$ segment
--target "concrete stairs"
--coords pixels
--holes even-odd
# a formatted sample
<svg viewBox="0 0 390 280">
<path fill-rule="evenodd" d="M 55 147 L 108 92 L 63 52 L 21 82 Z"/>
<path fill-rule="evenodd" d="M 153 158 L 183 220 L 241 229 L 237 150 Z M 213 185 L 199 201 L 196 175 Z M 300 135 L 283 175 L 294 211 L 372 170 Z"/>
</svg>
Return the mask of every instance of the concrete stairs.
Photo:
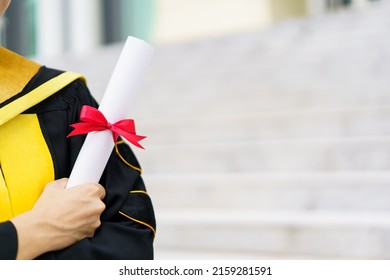
<svg viewBox="0 0 390 280">
<path fill-rule="evenodd" d="M 322 16 L 285 22 L 267 29 L 178 46 L 161 46 L 156 48 L 156 56 L 132 108 L 132 115 L 136 120 L 139 133 L 149 137 L 142 141 L 147 150 L 134 150 L 144 170 L 143 176 L 154 203 L 158 225 L 155 246 L 158 259 L 390 259 L 390 28 L 390 3 L 384 1 L 365 10 L 342 11 Z M 90 88 L 99 101 L 122 46 L 113 46 L 89 55 L 72 56 L 56 62 L 48 60 L 48 64 L 85 73 L 90 82 Z M 96 66 L 107 62 L 106 68 Z"/>
<path fill-rule="evenodd" d="M 363 11 L 342 12 L 321 17 L 287 22 L 266 30 L 217 40 L 163 49 L 145 88 L 146 96 L 139 97 L 137 108 L 141 108 L 139 126 L 150 139 L 145 140 L 147 151 L 136 151 L 144 169 L 144 178 L 154 199 L 158 222 L 158 234 L 156 240 L 156 258 L 165 259 L 328 259 L 374 259 L 389 258 L 390 230 L 390 136 L 389 132 L 390 102 L 390 70 L 389 31 L 385 28 L 389 23 L 389 9 L 387 5 Z"/>
</svg>

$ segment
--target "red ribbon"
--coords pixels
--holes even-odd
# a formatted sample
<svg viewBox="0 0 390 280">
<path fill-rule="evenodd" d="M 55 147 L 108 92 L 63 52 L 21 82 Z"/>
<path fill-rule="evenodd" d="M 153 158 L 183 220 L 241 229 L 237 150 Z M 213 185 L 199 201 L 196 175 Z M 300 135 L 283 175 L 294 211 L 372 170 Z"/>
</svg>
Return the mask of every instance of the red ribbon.
<svg viewBox="0 0 390 280">
<path fill-rule="evenodd" d="M 95 131 L 99 131 L 108 130 L 112 131 L 113 139 L 115 143 L 120 135 L 129 141 L 129 142 L 138 147 L 144 149 L 138 142 L 147 137 L 145 136 L 136 135 L 135 125 L 134 120 L 130 119 L 126 119 L 118 121 L 112 124 L 108 122 L 104 115 L 97 109 L 90 106 L 84 105 L 81 110 L 80 117 L 81 122 L 77 123 L 71 125 L 74 129 L 67 137 L 84 134 Z"/>
</svg>

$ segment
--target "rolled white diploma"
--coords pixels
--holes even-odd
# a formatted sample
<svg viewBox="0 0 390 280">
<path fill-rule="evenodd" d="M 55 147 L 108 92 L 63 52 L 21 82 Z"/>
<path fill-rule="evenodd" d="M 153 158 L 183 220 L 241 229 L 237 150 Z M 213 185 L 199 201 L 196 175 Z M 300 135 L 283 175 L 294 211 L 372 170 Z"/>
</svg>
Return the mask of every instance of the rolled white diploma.
<svg viewBox="0 0 390 280">
<path fill-rule="evenodd" d="M 125 119 L 136 91 L 153 55 L 154 51 L 150 45 L 139 39 L 129 36 L 126 41 L 102 99 L 99 109 L 110 123 L 114 123 L 120 120 Z M 112 132 L 108 130 L 95 132 L 89 132 L 80 151 L 67 183 L 67 189 L 83 183 L 98 183 L 101 177 L 105 167 L 115 145 L 113 141 Z"/>
</svg>

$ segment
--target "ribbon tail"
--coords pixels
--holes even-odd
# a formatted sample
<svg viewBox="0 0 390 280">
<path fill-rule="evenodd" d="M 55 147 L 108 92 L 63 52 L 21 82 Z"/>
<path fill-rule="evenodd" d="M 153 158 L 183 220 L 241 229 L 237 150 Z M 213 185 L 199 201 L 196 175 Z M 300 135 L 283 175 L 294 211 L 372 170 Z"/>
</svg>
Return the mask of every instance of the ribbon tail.
<svg viewBox="0 0 390 280">
<path fill-rule="evenodd" d="M 116 143 L 119 136 L 119 134 L 113 131 L 112 130 L 112 134 L 114 143 Z"/>
<path fill-rule="evenodd" d="M 84 123 L 81 122 L 69 125 L 75 129 L 70 133 L 67 136 L 67 138 L 73 136 L 85 134 L 89 133 L 89 132 L 106 130 L 108 128 L 103 127 L 99 125 L 89 124 L 91 123 Z"/>
<path fill-rule="evenodd" d="M 132 143 L 136 146 L 142 149 L 146 149 L 138 143 L 140 141 L 146 138 L 146 136 L 134 135 L 134 138 L 136 138 L 134 142 L 130 142 Z"/>
<path fill-rule="evenodd" d="M 124 132 L 125 133 L 121 133 L 121 136 L 128 140 L 131 143 L 137 147 L 144 149 L 144 147 L 140 144 L 138 142 L 146 138 L 146 136 L 143 136 L 130 133 Z"/>
</svg>

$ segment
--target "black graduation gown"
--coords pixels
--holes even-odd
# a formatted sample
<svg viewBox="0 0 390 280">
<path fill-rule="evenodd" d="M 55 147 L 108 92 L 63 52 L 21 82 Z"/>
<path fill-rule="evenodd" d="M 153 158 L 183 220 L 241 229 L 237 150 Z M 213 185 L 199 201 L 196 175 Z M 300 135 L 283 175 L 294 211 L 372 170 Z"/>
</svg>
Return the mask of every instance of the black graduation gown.
<svg viewBox="0 0 390 280">
<path fill-rule="evenodd" d="M 46 253 L 37 259 L 153 259 L 153 243 L 155 232 L 155 221 L 154 212 L 151 200 L 146 191 L 140 172 L 140 166 L 129 146 L 122 141 L 118 141 L 111 155 L 100 182 L 106 188 L 106 196 L 104 200 L 106 208 L 101 217 L 102 225 L 96 230 L 94 238 L 86 238 L 65 249 Z M 79 121 L 79 113 L 83 105 L 98 106 L 85 84 L 82 80 L 76 80 L 67 86 L 36 105 L 28 109 L 24 114 L 36 114 L 38 118 L 40 127 L 50 152 L 53 162 L 55 179 L 69 176 L 80 149 L 86 136 L 82 135 L 68 138 L 66 136 L 72 129 L 69 125 Z M 15 259 L 17 250 L 17 239 L 15 229 L 11 222 L 2 222 L 0 226 L 0 259 Z M 59 75 L 61 71 L 47 68 L 43 66 L 24 88 L 22 92 L 0 105 L 0 109 L 21 96 L 25 95 L 38 86 Z"/>
</svg>

